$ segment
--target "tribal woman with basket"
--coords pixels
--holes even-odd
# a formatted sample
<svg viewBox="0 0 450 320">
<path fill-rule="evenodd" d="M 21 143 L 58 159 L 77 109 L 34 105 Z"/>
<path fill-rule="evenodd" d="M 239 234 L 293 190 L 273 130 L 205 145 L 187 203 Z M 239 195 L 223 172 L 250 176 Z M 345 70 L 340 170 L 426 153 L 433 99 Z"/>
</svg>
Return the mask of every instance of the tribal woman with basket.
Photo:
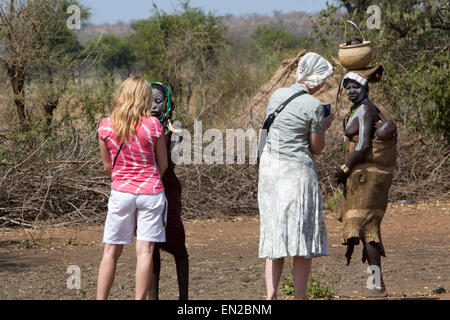
<svg viewBox="0 0 450 320">
<path fill-rule="evenodd" d="M 387 207 L 388 194 L 392 181 L 396 158 L 396 144 L 397 140 L 395 124 L 386 117 L 368 97 L 368 81 L 375 82 L 380 80 L 384 71 L 382 66 L 350 71 L 344 76 L 341 86 L 345 87 L 349 99 L 353 104 L 344 122 L 345 140 L 345 164 L 336 169 L 336 181 L 344 185 L 344 197 L 340 219 L 344 224 L 342 243 L 347 246 L 347 265 L 350 263 L 355 244 L 363 243 L 363 263 L 367 260 L 375 280 L 374 286 L 368 292 L 368 296 L 386 296 L 386 290 L 381 271 L 381 256 L 386 256 L 381 236 L 380 226 Z"/>
</svg>

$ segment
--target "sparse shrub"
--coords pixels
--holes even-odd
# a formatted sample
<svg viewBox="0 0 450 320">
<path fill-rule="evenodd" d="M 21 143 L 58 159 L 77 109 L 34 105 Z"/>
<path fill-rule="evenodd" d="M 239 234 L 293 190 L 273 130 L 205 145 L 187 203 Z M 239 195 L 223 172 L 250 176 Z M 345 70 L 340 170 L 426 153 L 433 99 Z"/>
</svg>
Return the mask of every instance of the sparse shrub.
<svg viewBox="0 0 450 320">
<path fill-rule="evenodd" d="M 94 129 L 98 125 L 101 118 L 109 113 L 109 107 L 113 94 L 115 88 L 113 88 L 106 82 L 99 82 L 97 86 L 89 86 L 79 89 L 79 95 L 75 96 L 75 100 L 73 104 L 74 107 L 78 106 L 81 110 L 81 119 L 86 121 L 89 128 Z"/>
<path fill-rule="evenodd" d="M 339 282 L 339 278 L 334 275 L 325 280 L 325 272 L 322 272 L 316 275 L 311 275 L 308 283 L 307 288 L 306 295 L 308 300 L 315 299 L 324 299 L 328 300 L 334 298 L 335 294 L 333 286 Z M 290 297 L 294 296 L 294 283 L 293 276 L 283 276 L 282 279 L 284 282 L 281 287 L 281 292 Z M 292 274 L 293 269 L 291 264 L 289 264 L 290 273 Z"/>
<path fill-rule="evenodd" d="M 443 287 L 440 287 L 436 288 L 436 289 L 432 291 L 435 294 L 444 294 L 448 291 Z"/>
<path fill-rule="evenodd" d="M 311 276 L 307 287 L 307 299 L 324 299 L 328 300 L 333 298 L 335 295 L 333 290 L 330 286 L 326 285 L 323 285 L 321 280 L 322 276 L 320 275 L 318 276 Z"/>
<path fill-rule="evenodd" d="M 333 194 L 329 196 L 328 197 L 324 203 L 324 208 L 325 210 L 329 210 L 333 212 L 337 212 L 339 209 L 342 203 L 343 197 L 343 193 L 340 191 L 338 191 Z"/>
</svg>

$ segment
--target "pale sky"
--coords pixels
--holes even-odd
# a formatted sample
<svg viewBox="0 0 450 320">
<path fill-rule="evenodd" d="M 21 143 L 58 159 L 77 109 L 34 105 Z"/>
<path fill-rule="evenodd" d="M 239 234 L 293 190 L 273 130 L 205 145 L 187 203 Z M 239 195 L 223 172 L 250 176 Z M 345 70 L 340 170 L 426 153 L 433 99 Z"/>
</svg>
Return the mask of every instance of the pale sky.
<svg viewBox="0 0 450 320">
<path fill-rule="evenodd" d="M 207 12 L 212 12 L 218 15 L 224 15 L 228 14 L 239 15 L 255 13 L 260 14 L 270 15 L 276 10 L 285 13 L 297 11 L 304 11 L 310 13 L 316 12 L 326 8 L 326 0 L 228 0 L 191 0 L 191 7 L 199 7 L 203 9 Z M 174 11 L 174 7 L 179 8 L 177 0 L 80 0 L 80 3 L 91 8 L 91 15 L 90 22 L 97 24 L 108 23 L 113 24 L 120 20 L 124 22 L 129 22 L 133 20 L 145 19 L 149 17 L 153 8 L 153 2 L 161 9 L 169 13 Z"/>
</svg>

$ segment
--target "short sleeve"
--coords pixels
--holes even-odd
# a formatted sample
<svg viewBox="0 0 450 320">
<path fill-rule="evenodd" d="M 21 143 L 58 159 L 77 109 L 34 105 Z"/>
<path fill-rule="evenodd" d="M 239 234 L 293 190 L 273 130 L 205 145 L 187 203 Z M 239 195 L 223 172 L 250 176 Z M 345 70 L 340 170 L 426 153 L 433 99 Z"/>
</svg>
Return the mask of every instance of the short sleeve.
<svg viewBox="0 0 450 320">
<path fill-rule="evenodd" d="M 101 140 L 106 140 L 110 135 L 112 131 L 109 123 L 108 118 L 104 118 L 99 125 L 98 130 L 98 135 Z"/>
<path fill-rule="evenodd" d="M 320 103 L 315 109 L 314 107 L 311 117 L 311 131 L 312 133 L 321 134 L 325 133 L 325 132 L 324 109 Z"/>
</svg>

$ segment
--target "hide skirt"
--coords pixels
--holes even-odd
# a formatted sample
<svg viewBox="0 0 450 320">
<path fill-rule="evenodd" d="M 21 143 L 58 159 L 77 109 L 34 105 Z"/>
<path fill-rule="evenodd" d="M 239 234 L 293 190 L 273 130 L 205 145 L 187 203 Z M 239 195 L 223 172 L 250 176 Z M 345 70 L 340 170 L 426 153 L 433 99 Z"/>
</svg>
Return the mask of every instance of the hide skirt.
<svg viewBox="0 0 450 320">
<path fill-rule="evenodd" d="M 381 236 L 380 226 L 386 210 L 388 202 L 388 194 L 392 182 L 397 153 L 396 142 L 396 138 L 389 141 L 383 142 L 374 140 L 370 149 L 363 162 L 355 167 L 351 172 L 347 179 L 345 188 L 340 220 L 344 223 L 342 238 L 342 243 L 351 247 L 359 244 L 359 240 L 369 243 L 375 243 L 378 247 L 381 255 L 385 257 L 385 252 Z M 346 162 L 358 144 L 358 135 L 349 140 L 347 137 L 346 150 Z M 351 258 L 352 248 L 348 248 L 351 250 L 347 252 L 348 264 Z M 363 263 L 367 257 L 363 255 Z"/>
</svg>

